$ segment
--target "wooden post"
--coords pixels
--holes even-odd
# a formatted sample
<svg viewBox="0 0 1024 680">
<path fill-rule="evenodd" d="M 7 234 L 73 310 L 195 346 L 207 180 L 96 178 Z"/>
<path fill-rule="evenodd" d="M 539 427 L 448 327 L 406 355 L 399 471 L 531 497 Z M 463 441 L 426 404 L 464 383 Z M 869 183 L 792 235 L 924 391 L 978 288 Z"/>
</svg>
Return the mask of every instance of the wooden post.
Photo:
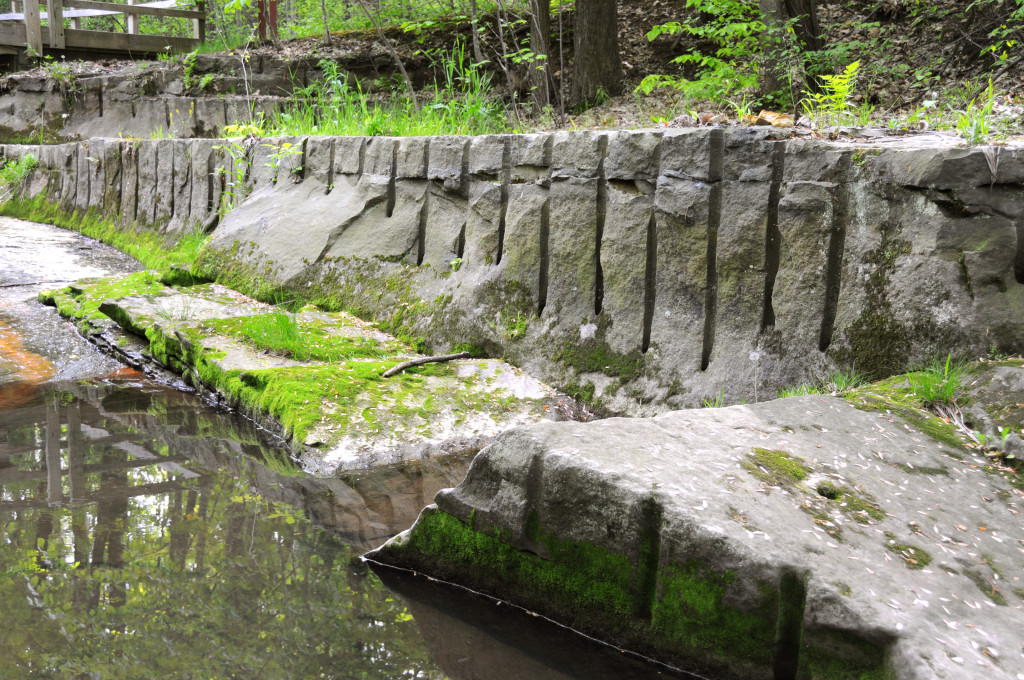
<svg viewBox="0 0 1024 680">
<path fill-rule="evenodd" d="M 200 42 L 205 42 L 206 25 L 205 8 L 205 3 L 203 0 L 199 0 L 196 7 L 197 11 L 204 12 L 204 16 L 201 18 L 193 20 L 193 37 Z"/>
<path fill-rule="evenodd" d="M 39 58 L 43 57 L 43 49 L 40 16 L 39 0 L 25 0 L 25 19 L 27 42 L 27 48 L 32 56 Z"/>
<path fill-rule="evenodd" d="M 21 7 L 21 0 L 12 0 L 11 5 L 11 13 L 19 13 L 22 11 L 20 7 Z"/>
<path fill-rule="evenodd" d="M 266 13 L 266 7 L 265 0 L 258 0 L 258 38 L 261 43 L 265 43 L 267 36 Z"/>
<path fill-rule="evenodd" d="M 126 16 L 126 26 L 128 34 L 139 34 L 139 14 L 129 13 Z M 127 5 L 136 5 L 136 0 L 127 0 Z"/>
<path fill-rule="evenodd" d="M 81 22 L 81 18 L 75 17 L 70 19 L 71 24 L 71 28 L 75 30 L 81 30 L 82 27 Z"/>
<path fill-rule="evenodd" d="M 47 0 L 48 10 L 48 21 L 50 44 L 50 48 L 60 49 L 64 49 L 66 45 L 65 40 L 65 31 L 63 13 L 63 0 Z"/>
</svg>

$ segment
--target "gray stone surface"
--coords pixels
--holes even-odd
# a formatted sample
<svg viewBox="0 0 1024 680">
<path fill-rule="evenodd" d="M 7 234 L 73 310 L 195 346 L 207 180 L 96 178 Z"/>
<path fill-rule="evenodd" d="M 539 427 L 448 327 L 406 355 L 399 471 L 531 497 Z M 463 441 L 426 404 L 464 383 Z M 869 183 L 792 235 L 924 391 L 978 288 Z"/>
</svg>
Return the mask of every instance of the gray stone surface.
<svg viewBox="0 0 1024 680">
<path fill-rule="evenodd" d="M 328 476 L 341 469 L 354 469 L 445 455 L 475 453 L 500 432 L 519 425 L 584 413 L 563 395 L 503 361 L 492 359 L 462 359 L 444 363 L 415 383 L 398 380 L 366 383 L 366 389 L 331 404 L 331 394 L 322 394 L 325 406 L 302 440 L 289 442 L 309 472 Z M 177 339 L 162 344 L 162 353 L 152 352 L 165 367 L 187 376 L 190 383 L 212 393 L 278 431 L 281 426 L 270 415 L 243 402 L 238 395 L 205 377 L 210 371 L 237 372 L 329 367 L 333 371 L 350 370 L 348 362 L 375 362 L 379 359 L 364 357 L 330 363 L 286 357 L 254 347 L 242 339 L 211 327 L 211 321 L 266 314 L 275 309 L 215 283 L 183 288 L 161 287 L 158 292 L 104 300 L 98 309 L 124 329 L 141 337 Z M 330 337 L 362 338 L 378 343 L 381 357 L 393 362 L 420 357 L 390 336 L 348 314 L 304 311 L 294 317 L 298 325 L 315 324 L 318 332 Z M 75 284 L 89 297 L 91 280 Z"/>
<path fill-rule="evenodd" d="M 1020 647 L 1024 528 L 1020 515 L 1024 493 L 986 465 L 984 457 L 936 442 L 890 414 L 861 412 L 842 399 L 813 395 L 748 406 L 673 412 L 651 419 L 613 419 L 584 424 L 540 424 L 506 432 L 476 458 L 464 482 L 435 496 L 436 507 L 487 535 L 500 530 L 501 540 L 549 560 L 548 544 L 537 542 L 538 531 L 559 541 L 582 542 L 637 559 L 650 516 L 658 539 L 656 603 L 672 589 L 671 569 L 699 567 L 713 574 L 730 574 L 722 601 L 741 610 L 755 606 L 763 589 L 777 587 L 794 573 L 806 589 L 796 612 L 802 647 L 843 655 L 845 645 L 857 644 L 878 649 L 894 679 L 1020 678 L 1024 672 L 1024 654 Z M 804 479 L 787 479 L 754 458 L 763 449 L 804 469 Z M 416 525 L 373 557 L 422 570 L 419 561 L 403 562 L 403 544 L 418 531 Z M 574 620 L 574 613 L 551 610 L 551 602 L 525 601 L 518 590 L 516 603 L 560 620 Z M 771 668 L 742 668 L 740 663 L 729 677 L 771 677 Z M 660 657 L 672 661 L 688 655 L 684 647 L 657 650 Z M 492 574 L 483 573 L 464 585 L 487 588 Z M 846 491 L 836 501 L 825 497 L 825 483 Z M 826 678 L 807 664 L 797 677 Z"/>
<path fill-rule="evenodd" d="M 464 138 L 324 138 L 307 140 L 304 153 L 281 156 L 280 145 L 302 140 L 262 140 L 254 151 L 248 180 L 253 193 L 224 218 L 212 236 L 212 268 L 231 265 L 291 286 L 326 281 L 324 293 L 428 341 L 439 351 L 466 342 L 514 360 L 552 383 L 577 386 L 605 411 L 648 415 L 717 398 L 735 402 L 770 395 L 783 387 L 815 382 L 837 369 L 890 375 L 942 353 L 1024 352 L 1024 277 L 1018 240 L 1024 213 L 1019 146 L 964 150 L 952 138 L 933 135 L 856 144 L 795 138 L 785 130 L 697 128 L 665 131 L 573 132 Z M 170 140 L 136 141 L 121 154 L 121 219 L 179 228 L 188 192 L 188 221 L 208 223 L 210 205 L 220 205 L 221 156 L 195 146 L 187 168 Z M 89 141 L 65 155 L 46 157 L 60 168 L 62 205 L 98 206 L 91 184 L 107 182 L 90 163 Z M 56 196 L 56 181 L 41 171 L 29 188 Z M 209 175 L 205 190 L 178 170 Z M 303 169 L 274 184 L 275 165 L 296 170 Z"/>
</svg>

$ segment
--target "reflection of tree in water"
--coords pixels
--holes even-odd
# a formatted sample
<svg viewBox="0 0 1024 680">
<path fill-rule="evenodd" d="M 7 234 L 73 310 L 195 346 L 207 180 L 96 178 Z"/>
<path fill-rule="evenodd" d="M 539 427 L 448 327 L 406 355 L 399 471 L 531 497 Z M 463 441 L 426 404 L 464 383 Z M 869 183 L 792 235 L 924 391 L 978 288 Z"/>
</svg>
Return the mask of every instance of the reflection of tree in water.
<svg viewBox="0 0 1024 680">
<path fill-rule="evenodd" d="M 436 674 L 410 617 L 374 577 L 352 560 L 352 549 L 307 522 L 299 510 L 255 496 L 242 476 L 211 474 L 172 452 L 149 428 L 144 436 L 125 425 L 152 416 L 152 410 L 115 420 L 91 403 L 58 395 L 38 399 L 30 415 L 23 407 L 12 420 L 0 413 L 0 639 L 3 678 L 75 677 L 88 672 L 107 678 L 165 677 L 268 678 L 343 677 L 430 677 Z M 188 429 L 202 429 L 193 415 L 173 419 Z M 119 399 L 117 411 L 131 413 L 131 406 Z"/>
</svg>

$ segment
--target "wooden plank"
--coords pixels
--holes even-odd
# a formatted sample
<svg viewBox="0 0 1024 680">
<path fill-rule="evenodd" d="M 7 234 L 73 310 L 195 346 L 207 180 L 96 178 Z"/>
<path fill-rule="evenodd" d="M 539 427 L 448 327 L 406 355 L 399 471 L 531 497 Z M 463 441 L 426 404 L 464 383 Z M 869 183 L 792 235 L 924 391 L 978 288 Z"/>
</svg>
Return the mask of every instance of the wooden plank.
<svg viewBox="0 0 1024 680">
<path fill-rule="evenodd" d="M 204 16 L 203 18 L 198 18 L 193 20 L 193 38 L 201 42 L 205 41 L 206 24 L 205 13 L 205 2 L 202 0 L 197 1 L 197 11 L 202 12 Z"/>
<path fill-rule="evenodd" d="M 85 17 L 92 17 L 111 16 L 121 14 L 121 12 L 106 11 L 100 10 L 63 10 L 63 18 L 75 20 Z M 7 13 L 5 14 L 0 14 L 0 22 L 5 21 L 15 21 L 24 22 L 24 13 Z M 41 12 L 41 20 L 48 20 L 49 16 L 48 12 Z"/>
<path fill-rule="evenodd" d="M 198 45 L 198 41 L 192 38 L 145 35 L 130 35 L 123 33 L 116 33 L 71 29 L 66 29 L 65 34 L 65 49 L 78 49 L 94 51 L 122 53 L 128 56 L 137 55 L 166 53 L 169 45 L 172 52 L 189 52 Z M 25 23 L 3 22 L 0 26 L 0 45 L 25 46 L 27 39 Z M 44 39 L 49 39 L 49 27 L 42 27 L 41 33 Z"/>
<path fill-rule="evenodd" d="M 192 10 L 186 10 L 164 7 L 165 2 L 127 5 L 107 2 L 101 2 L 94 0 L 65 0 L 65 4 L 69 7 L 109 11 L 130 14 L 140 14 L 191 19 L 204 17 L 205 13 Z"/>
<path fill-rule="evenodd" d="M 48 8 L 48 22 L 50 42 L 51 47 L 57 49 L 65 49 L 65 32 L 63 12 L 62 0 L 47 0 Z"/>
<path fill-rule="evenodd" d="M 157 54 L 171 52 L 188 52 L 194 49 L 198 43 L 195 39 L 153 35 L 134 35 L 96 31 L 67 29 L 66 34 L 66 48 L 71 49 L 83 49 L 101 51 L 117 51 L 136 54 Z M 170 46 L 170 50 L 165 49 Z"/>
<path fill-rule="evenodd" d="M 27 48 L 32 55 L 39 57 L 43 56 L 43 41 L 40 18 L 39 0 L 25 0 L 25 14 L 26 44 Z"/>
</svg>

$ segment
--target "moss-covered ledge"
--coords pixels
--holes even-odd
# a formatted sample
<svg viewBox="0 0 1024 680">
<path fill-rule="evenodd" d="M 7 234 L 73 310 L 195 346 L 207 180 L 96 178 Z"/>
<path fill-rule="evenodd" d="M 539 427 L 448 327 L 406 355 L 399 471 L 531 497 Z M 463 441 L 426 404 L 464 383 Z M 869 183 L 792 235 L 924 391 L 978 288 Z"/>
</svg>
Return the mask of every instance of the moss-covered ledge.
<svg viewBox="0 0 1024 680">
<path fill-rule="evenodd" d="M 77 323 L 84 333 L 113 348 L 142 338 L 149 361 L 183 376 L 188 383 L 280 433 L 307 470 L 326 475 L 338 469 L 393 462 L 440 454 L 475 453 L 504 428 L 550 418 L 572 417 L 580 412 L 569 399 L 498 360 L 478 358 L 410 367 L 386 379 L 381 373 L 403 361 L 420 357 L 409 346 L 346 313 L 328 313 L 309 307 L 294 311 L 262 304 L 221 285 L 168 286 L 162 282 L 182 279 L 149 271 L 122 277 L 82 281 L 62 289 L 42 292 L 40 299 Z"/>
</svg>

